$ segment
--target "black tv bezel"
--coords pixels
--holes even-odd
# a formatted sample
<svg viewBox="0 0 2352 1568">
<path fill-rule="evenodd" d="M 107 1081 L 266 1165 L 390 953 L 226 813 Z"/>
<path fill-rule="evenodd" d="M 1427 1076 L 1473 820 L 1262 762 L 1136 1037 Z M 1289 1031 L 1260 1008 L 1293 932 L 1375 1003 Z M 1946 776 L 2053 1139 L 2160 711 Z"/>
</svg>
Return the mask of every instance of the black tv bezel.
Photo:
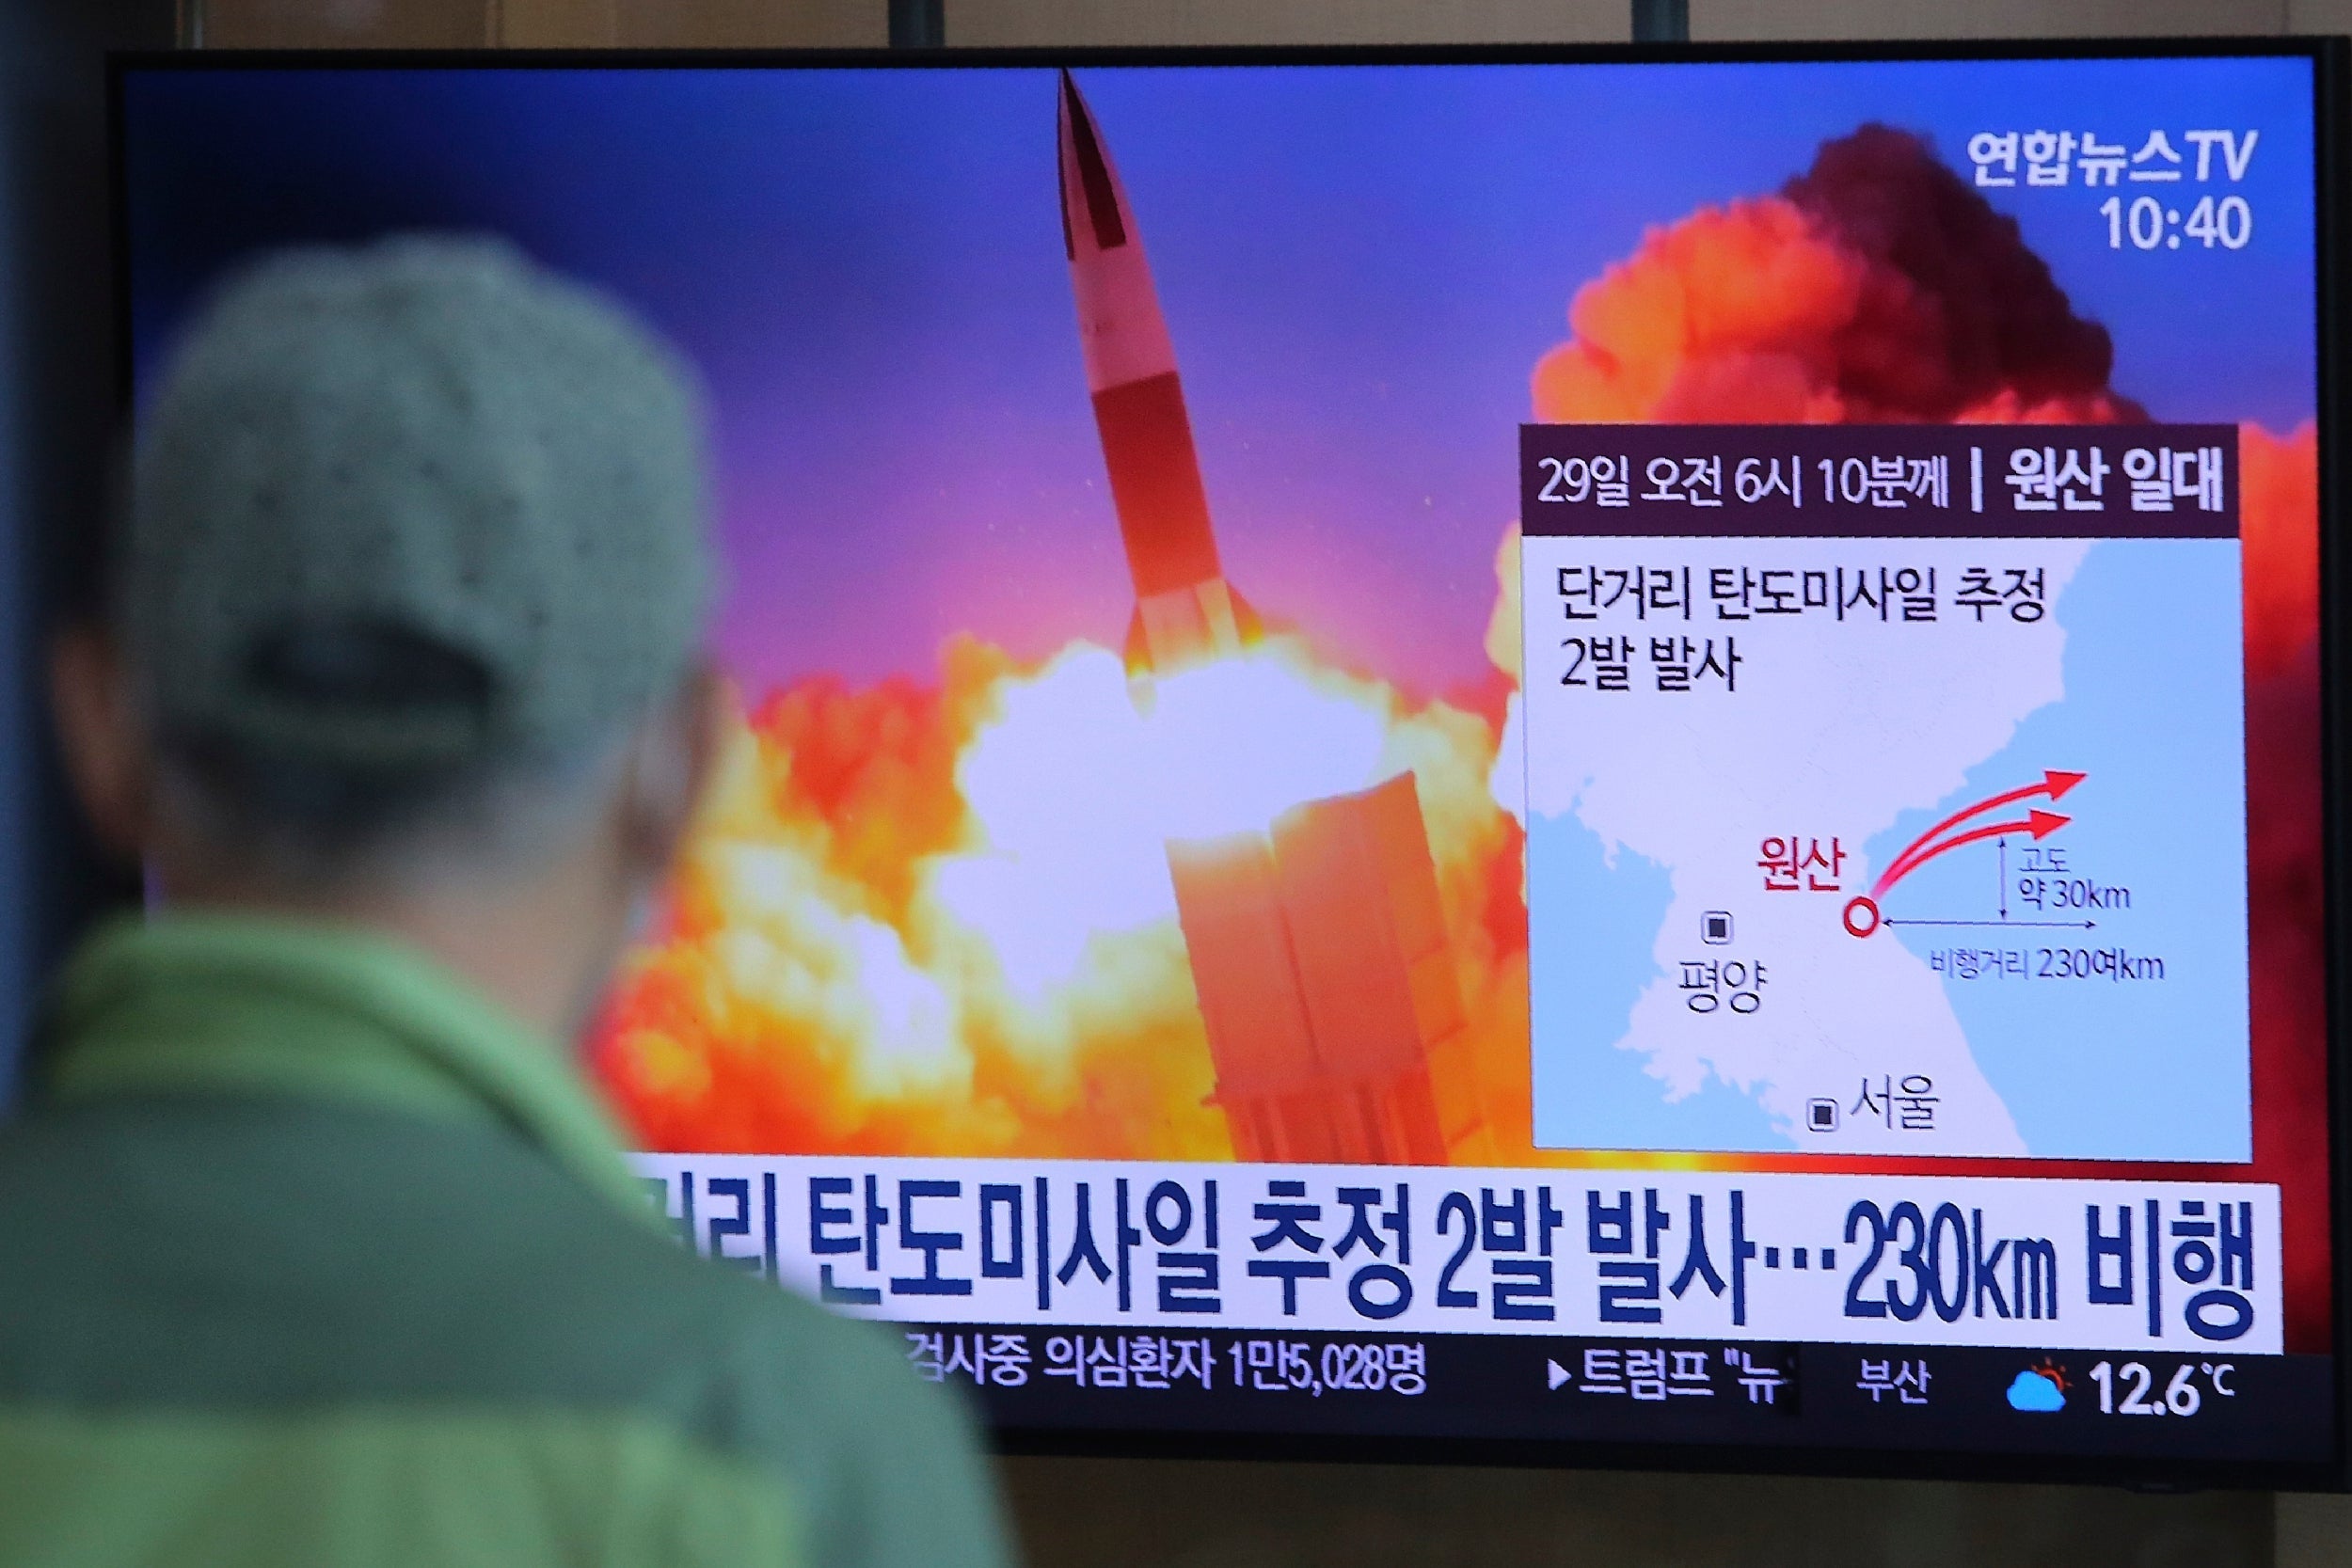
<svg viewBox="0 0 2352 1568">
<path fill-rule="evenodd" d="M 996 1452 L 1020 1455 L 1352 1462 L 2106 1484 L 2161 1493 L 2222 1488 L 2332 1492 L 2352 1490 L 2352 1075 L 2344 1021 L 2352 1018 L 2352 554 L 2341 538 L 2347 463 L 2344 394 L 2352 346 L 2344 286 L 2346 153 L 2352 150 L 2352 40 L 2342 37 L 2170 38 L 2025 40 L 1786 43 L 936 48 L 932 49 L 214 50 L 113 52 L 106 59 L 117 404 L 126 421 L 132 406 L 131 280 L 123 110 L 125 76 L 141 71 L 491 70 L 823 69 L 949 70 L 1130 67 L 1692 65 L 2229 57 L 2304 58 L 2312 64 L 2319 531 L 2320 685 L 2329 1146 L 2331 1367 L 2336 1387 L 2333 1453 L 2327 1461 L 2290 1462 L 1684 1444 L 1175 1431 L 1140 1428 L 992 1428 Z"/>
</svg>

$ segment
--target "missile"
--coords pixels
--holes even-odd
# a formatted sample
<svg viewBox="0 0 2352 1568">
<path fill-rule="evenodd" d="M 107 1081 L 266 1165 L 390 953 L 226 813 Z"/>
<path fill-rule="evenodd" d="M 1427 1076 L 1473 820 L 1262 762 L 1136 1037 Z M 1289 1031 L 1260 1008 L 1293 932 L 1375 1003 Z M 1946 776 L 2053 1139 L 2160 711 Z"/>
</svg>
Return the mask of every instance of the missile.
<svg viewBox="0 0 2352 1568">
<path fill-rule="evenodd" d="M 1131 681 L 1141 682 L 1239 653 L 1260 636 L 1259 618 L 1224 578 L 1173 351 L 1131 208 L 1092 115 L 1066 70 L 1059 74 L 1058 154 L 1063 237 L 1072 274 L 1085 368 L 1136 599 L 1123 656 Z"/>
</svg>

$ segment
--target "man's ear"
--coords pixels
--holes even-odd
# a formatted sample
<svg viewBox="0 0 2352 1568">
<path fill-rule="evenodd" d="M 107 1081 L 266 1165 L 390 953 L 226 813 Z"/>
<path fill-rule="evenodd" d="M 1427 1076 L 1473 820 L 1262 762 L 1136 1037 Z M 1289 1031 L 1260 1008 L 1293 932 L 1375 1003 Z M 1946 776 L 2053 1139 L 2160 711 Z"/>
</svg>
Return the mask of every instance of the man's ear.
<svg viewBox="0 0 2352 1568">
<path fill-rule="evenodd" d="M 624 847 L 633 871 L 655 880 L 666 875 L 680 849 L 708 785 L 725 738 L 728 700 L 723 681 L 707 665 L 698 665 L 674 695 L 644 723 L 628 755 L 624 800 Z"/>
<path fill-rule="evenodd" d="M 96 626 L 77 625 L 61 631 L 53 641 L 49 665 L 51 696 L 62 758 L 72 788 L 102 847 L 126 859 L 137 860 L 146 850 L 152 824 L 154 761 L 151 740 L 138 718 L 126 666 L 111 639 Z"/>
</svg>

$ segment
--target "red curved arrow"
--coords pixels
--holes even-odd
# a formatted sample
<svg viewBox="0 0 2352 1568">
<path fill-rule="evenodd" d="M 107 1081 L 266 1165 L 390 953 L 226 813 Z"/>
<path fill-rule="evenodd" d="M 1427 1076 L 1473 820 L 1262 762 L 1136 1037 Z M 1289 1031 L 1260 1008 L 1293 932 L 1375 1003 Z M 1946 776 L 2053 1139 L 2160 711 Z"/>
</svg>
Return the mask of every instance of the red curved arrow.
<svg viewBox="0 0 2352 1568">
<path fill-rule="evenodd" d="M 2070 823 L 2070 816 L 2031 809 L 2026 819 L 2009 821 L 1982 826 L 1924 848 L 1915 844 L 1894 862 L 1872 888 L 1872 898 L 1883 897 L 1888 889 L 1920 865 L 1947 852 L 1974 842 L 2017 832 L 2027 832 L 2038 841 Z"/>
<path fill-rule="evenodd" d="M 1952 814 L 1915 837 L 1892 862 L 1872 891 L 1875 897 L 1909 870 L 1909 863 L 1938 835 L 1971 817 L 2010 803 L 2044 794 L 2054 802 L 2086 779 L 2087 773 L 2046 769 L 2040 784 L 2023 786 L 1982 800 Z"/>
</svg>

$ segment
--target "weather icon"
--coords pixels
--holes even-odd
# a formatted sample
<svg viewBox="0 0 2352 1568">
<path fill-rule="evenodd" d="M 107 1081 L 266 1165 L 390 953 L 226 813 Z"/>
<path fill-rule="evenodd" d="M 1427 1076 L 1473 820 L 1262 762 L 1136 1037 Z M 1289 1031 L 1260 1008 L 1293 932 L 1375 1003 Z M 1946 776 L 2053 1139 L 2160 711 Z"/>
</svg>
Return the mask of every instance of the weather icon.
<svg viewBox="0 0 2352 1568">
<path fill-rule="evenodd" d="M 2064 1409 L 2066 1382 L 2062 1369 L 2045 1360 L 2041 1365 L 2019 1371 L 2006 1390 L 2007 1401 L 2012 1409 L 2031 1413 L 2052 1413 Z"/>
</svg>

